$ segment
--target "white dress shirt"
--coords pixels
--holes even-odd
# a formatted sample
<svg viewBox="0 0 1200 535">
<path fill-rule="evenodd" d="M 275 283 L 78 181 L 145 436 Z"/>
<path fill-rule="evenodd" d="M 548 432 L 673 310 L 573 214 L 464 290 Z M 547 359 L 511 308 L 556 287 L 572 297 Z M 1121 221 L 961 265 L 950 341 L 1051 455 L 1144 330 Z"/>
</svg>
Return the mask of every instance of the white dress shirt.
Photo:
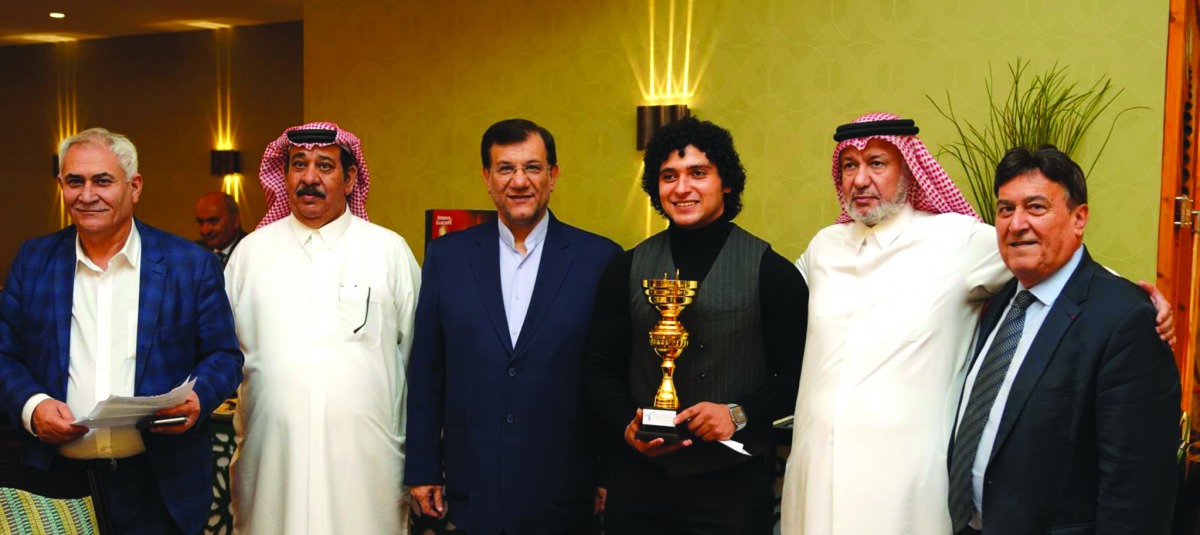
<svg viewBox="0 0 1200 535">
<path fill-rule="evenodd" d="M 1050 309 L 1081 261 L 1083 249 L 1081 245 L 1066 264 L 1045 280 L 1031 288 L 1026 288 L 1018 282 L 1017 291 L 1007 304 L 999 317 L 1006 318 L 1016 296 L 1023 290 L 1028 290 L 1036 299 L 1026 308 L 1022 333 L 981 435 L 971 477 L 975 510 L 969 526 L 982 531 L 982 496 L 985 473 L 1012 385 L 1031 344 L 1041 327 Z M 998 328 L 997 324 L 973 363 L 960 401 L 958 417 L 960 424 L 983 360 L 991 346 Z"/>
<path fill-rule="evenodd" d="M 549 217 L 543 215 L 542 220 L 529 232 L 524 241 L 526 252 L 523 256 L 516 248 L 514 234 L 498 219 L 500 245 L 499 250 L 499 259 L 501 286 L 511 343 L 515 347 L 528 310 L 539 268 L 543 248 L 539 246 L 544 242 L 547 233 Z"/>
<path fill-rule="evenodd" d="M 101 401 L 112 395 L 130 396 L 134 395 L 141 255 L 140 235 L 135 224 L 131 224 L 131 231 L 122 249 L 109 260 L 107 269 L 100 268 L 86 254 L 77 235 L 76 240 L 76 261 L 71 314 L 68 381 L 66 403 L 76 418 L 86 416 Z M 92 429 L 81 438 L 59 446 L 59 453 L 65 457 L 77 459 L 122 458 L 143 453 L 145 449 L 140 433 L 132 426 Z M 28 400 L 21 413 L 26 429 L 33 433 L 31 420 L 34 408 L 50 396 L 38 393 Z"/>
</svg>

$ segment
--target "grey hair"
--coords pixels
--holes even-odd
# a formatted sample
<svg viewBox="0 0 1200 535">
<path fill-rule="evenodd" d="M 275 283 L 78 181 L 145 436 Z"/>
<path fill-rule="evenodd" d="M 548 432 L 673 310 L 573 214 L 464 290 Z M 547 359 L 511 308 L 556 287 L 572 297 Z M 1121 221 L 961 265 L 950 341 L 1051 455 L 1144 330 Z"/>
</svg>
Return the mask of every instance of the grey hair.
<svg viewBox="0 0 1200 535">
<path fill-rule="evenodd" d="M 88 129 L 64 140 L 60 143 L 58 153 L 60 170 L 65 163 L 66 155 L 70 148 L 79 145 L 86 145 L 93 144 L 105 147 L 115 156 L 125 174 L 125 180 L 129 182 L 138 170 L 138 157 L 136 147 L 126 136 L 97 127 Z"/>
</svg>

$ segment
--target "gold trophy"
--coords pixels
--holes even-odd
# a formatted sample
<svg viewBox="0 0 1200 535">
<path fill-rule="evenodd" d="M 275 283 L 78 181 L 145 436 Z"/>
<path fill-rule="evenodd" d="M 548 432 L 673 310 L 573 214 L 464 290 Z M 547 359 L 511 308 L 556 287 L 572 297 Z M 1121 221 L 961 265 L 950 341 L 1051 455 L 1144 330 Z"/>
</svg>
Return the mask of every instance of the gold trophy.
<svg viewBox="0 0 1200 535">
<path fill-rule="evenodd" d="M 662 359 L 661 367 L 663 376 L 653 402 L 653 408 L 643 408 L 641 429 L 637 434 L 638 439 L 648 441 L 659 437 L 668 442 L 679 442 L 689 437 L 690 433 L 686 427 L 677 428 L 674 423 L 679 403 L 673 379 L 675 368 L 674 362 L 688 345 L 688 332 L 678 320 L 679 315 L 687 305 L 692 303 L 698 288 L 698 281 L 679 280 L 677 271 L 674 279 L 668 279 L 665 272 L 663 279 L 644 279 L 642 284 L 649 303 L 659 310 L 662 317 L 649 332 L 649 341 L 656 354 Z"/>
</svg>

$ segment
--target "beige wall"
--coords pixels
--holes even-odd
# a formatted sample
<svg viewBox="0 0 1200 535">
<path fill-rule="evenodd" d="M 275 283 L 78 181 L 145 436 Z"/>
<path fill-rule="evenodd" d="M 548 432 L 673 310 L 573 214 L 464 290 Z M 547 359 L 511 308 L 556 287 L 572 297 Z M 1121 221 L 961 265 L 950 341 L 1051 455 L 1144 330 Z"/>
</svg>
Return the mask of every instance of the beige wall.
<svg viewBox="0 0 1200 535">
<path fill-rule="evenodd" d="M 189 238 L 197 237 L 192 206 L 202 193 L 221 189 L 221 178 L 209 176 L 209 151 L 215 147 L 218 65 L 215 31 L 197 31 L 83 41 L 67 45 L 0 46 L 0 114 L 10 128 L 0 131 L 0 142 L 20 156 L 9 161 L 8 178 L 17 186 L 0 199 L 0 212 L 5 214 L 7 232 L 0 236 L 0 276 L 4 276 L 22 241 L 57 229 L 56 190 L 50 162 L 59 140 L 57 108 L 60 66 L 73 66 L 78 130 L 98 125 L 128 135 L 139 148 L 140 170 L 145 180 L 145 191 L 134 213 L 145 222 Z M 303 87 L 302 25 L 298 22 L 231 29 L 228 58 L 234 147 L 241 150 L 248 199 L 242 223 L 250 230 L 265 211 L 256 173 L 263 148 L 286 127 L 301 122 Z"/>
<path fill-rule="evenodd" d="M 691 106 L 696 114 L 730 128 L 750 174 L 741 225 L 767 239 L 787 258 L 797 257 L 815 232 L 838 214 L 828 174 L 833 128 L 864 112 L 883 109 L 916 119 L 931 150 L 951 140 L 950 125 L 935 112 L 925 94 L 942 101 L 949 90 L 961 115 L 983 118 L 984 78 L 990 66 L 1000 75 L 1017 56 L 1031 60 L 1036 71 L 1060 62 L 1085 83 L 1106 72 L 1126 91 L 1117 105 L 1149 108 L 1125 115 L 1091 181 L 1093 217 L 1086 239 L 1098 258 L 1128 276 L 1153 280 L 1167 15 L 1167 0 L 1025 2 L 851 0 L 843 2 L 698 0 L 694 4 L 691 77 L 704 70 Z M 374 179 L 370 209 L 374 220 L 401 233 L 419 250 L 426 208 L 491 208 L 479 177 L 478 138 L 491 122 L 519 115 L 544 124 L 557 136 L 562 177 L 551 204 L 561 219 L 614 238 L 628 248 L 663 224 L 649 213 L 636 181 L 641 156 L 633 147 L 635 106 L 643 102 L 638 80 L 647 78 L 649 2 L 642 0 L 564 3 L 550 0 L 443 1 L 363 6 L 328 0 L 305 0 L 305 120 L 334 120 L 362 136 Z M 655 0 L 660 62 L 665 58 L 669 0 Z M 677 0 L 676 66 L 681 65 L 686 0 Z M 960 171 L 943 157 L 952 176 Z"/>
</svg>

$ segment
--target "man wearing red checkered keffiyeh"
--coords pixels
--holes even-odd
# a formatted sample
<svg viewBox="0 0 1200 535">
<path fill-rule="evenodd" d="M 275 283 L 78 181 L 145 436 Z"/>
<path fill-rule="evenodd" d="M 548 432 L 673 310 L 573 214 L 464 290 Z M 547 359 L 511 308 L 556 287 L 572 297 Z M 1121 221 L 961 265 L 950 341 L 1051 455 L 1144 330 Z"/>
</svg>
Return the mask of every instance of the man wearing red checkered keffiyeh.
<svg viewBox="0 0 1200 535">
<path fill-rule="evenodd" d="M 998 254 L 994 229 L 981 221 L 917 136 L 915 123 L 890 114 L 872 113 L 836 129 L 832 174 L 842 211 L 836 223 L 818 232 L 797 264 L 810 287 L 809 318 L 803 371 L 796 407 L 793 446 L 785 478 L 782 532 L 791 534 L 948 533 L 946 450 L 955 405 L 946 401 L 957 394 L 969 342 L 982 300 L 999 290 L 1010 276 Z"/>
<path fill-rule="evenodd" d="M 833 153 L 832 176 L 843 210 L 836 223 L 848 223 L 853 219 L 845 209 L 847 205 L 846 193 L 843 185 L 842 156 L 849 147 L 863 152 L 872 140 L 889 144 L 902 156 L 905 175 L 908 179 L 906 202 L 918 210 L 936 214 L 953 212 L 980 219 L 941 166 L 933 157 L 920 139 L 915 136 L 919 129 L 912 120 L 886 113 L 870 113 L 860 117 L 853 122 L 839 127 L 834 139 L 839 142 Z"/>
<path fill-rule="evenodd" d="M 260 174 L 269 208 L 261 224 L 233 250 L 225 270 L 225 284 L 246 363 L 235 422 L 238 433 L 238 454 L 230 468 L 234 531 L 259 534 L 312 533 L 362 533 L 403 535 L 408 532 L 408 493 L 402 491 L 404 453 L 406 369 L 413 339 L 416 300 L 421 272 L 407 243 L 396 233 L 367 221 L 365 207 L 370 177 L 358 137 L 333 123 L 317 122 L 288 129 L 265 149 Z"/>
<path fill-rule="evenodd" d="M 286 129 L 278 139 L 268 144 L 261 161 L 259 177 L 265 193 L 267 204 L 266 214 L 257 227 L 260 228 L 285 217 L 294 210 L 286 184 L 287 169 L 290 164 L 290 148 L 295 147 L 311 150 L 323 147 L 336 146 L 340 148 L 340 162 L 343 174 L 352 182 L 352 191 L 345 197 L 351 212 L 360 219 L 370 221 L 365 208 L 370 185 L 370 176 L 359 138 L 349 131 L 341 129 L 337 124 L 328 122 L 313 122 Z"/>
</svg>

